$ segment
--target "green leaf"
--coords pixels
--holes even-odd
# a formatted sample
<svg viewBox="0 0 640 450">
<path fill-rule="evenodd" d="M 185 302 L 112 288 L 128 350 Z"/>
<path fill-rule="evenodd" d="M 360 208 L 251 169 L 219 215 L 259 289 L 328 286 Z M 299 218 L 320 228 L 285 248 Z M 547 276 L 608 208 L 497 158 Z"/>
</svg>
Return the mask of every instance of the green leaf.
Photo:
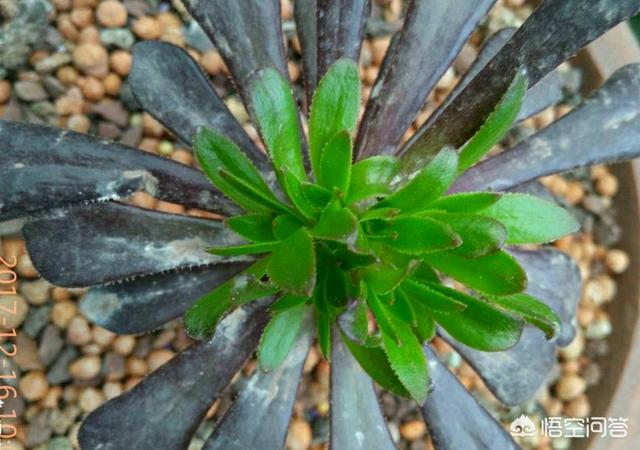
<svg viewBox="0 0 640 450">
<path fill-rule="evenodd" d="M 455 248 L 463 242 L 449 225 L 427 217 L 402 216 L 391 220 L 374 220 L 366 222 L 369 239 L 379 241 L 400 252 L 412 255 L 418 255 Z"/>
<path fill-rule="evenodd" d="M 376 382 L 385 389 L 397 395 L 405 397 L 409 397 L 410 395 L 393 370 L 383 348 L 379 346 L 371 346 L 361 345 L 351 340 L 342 332 L 342 340 L 365 372 Z"/>
<path fill-rule="evenodd" d="M 284 172 L 292 173 L 301 182 L 307 179 L 302 156 L 301 133 L 296 102 L 288 82 L 276 69 L 267 68 L 260 71 L 252 81 L 250 92 L 250 106 L 254 113 L 260 133 L 270 155 L 277 175 L 282 186 L 286 187 Z"/>
<path fill-rule="evenodd" d="M 291 235 L 303 226 L 303 223 L 293 216 L 289 215 L 281 215 L 276 217 L 273 222 L 273 233 L 275 237 L 279 240 L 285 239 Z"/>
<path fill-rule="evenodd" d="M 228 197 L 248 211 L 261 211 L 272 208 L 270 203 L 278 201 L 251 162 L 233 142 L 211 129 L 201 127 L 194 139 L 193 148 L 200 164 L 212 183 Z M 264 201 L 256 200 L 254 195 L 247 195 L 244 191 L 239 191 L 219 174 L 221 169 L 231 174 L 244 184 L 252 187 L 252 191 L 263 191 L 262 197 L 268 197 L 272 200 L 266 206 Z"/>
<path fill-rule="evenodd" d="M 439 283 L 440 281 L 438 275 L 426 262 L 422 261 L 414 271 L 412 277 L 414 280 L 422 283 L 427 282 Z"/>
<path fill-rule="evenodd" d="M 309 301 L 309 297 L 305 296 L 298 296 L 290 294 L 285 294 L 279 299 L 270 306 L 269 310 L 273 312 L 280 312 L 290 308 L 296 307 L 304 304 Z"/>
<path fill-rule="evenodd" d="M 274 284 L 292 294 L 305 295 L 310 296 L 315 285 L 316 271 L 316 265 L 314 244 L 311 236 L 305 228 L 300 228 L 290 236 L 280 242 L 268 259 L 267 266 L 267 273 Z"/>
<path fill-rule="evenodd" d="M 410 325 L 401 321 L 393 319 L 393 324 L 398 340 L 382 332 L 385 353 L 392 368 L 413 399 L 421 405 L 425 402 L 428 390 L 428 371 L 426 359 L 421 343 L 413 332 Z"/>
<path fill-rule="evenodd" d="M 235 256 L 257 254 L 270 253 L 276 249 L 280 244 L 280 240 L 275 242 L 264 242 L 233 246 L 207 249 L 208 253 L 221 256 Z"/>
<path fill-rule="evenodd" d="M 503 224 L 496 220 L 488 217 L 477 215 L 467 214 L 432 212 L 425 212 L 424 214 L 441 222 L 449 225 L 453 230 L 462 240 L 462 244 L 450 252 L 457 255 L 469 258 L 475 258 L 493 253 L 499 250 L 504 244 L 507 237 L 507 231 Z"/>
<path fill-rule="evenodd" d="M 303 322 L 304 318 L 305 306 L 302 304 L 276 313 L 268 323 L 261 337 L 257 352 L 259 367 L 264 371 L 270 371 L 278 368 L 284 360 L 295 342 Z"/>
<path fill-rule="evenodd" d="M 268 242 L 276 240 L 273 234 L 273 221 L 275 217 L 273 214 L 260 213 L 245 215 L 226 218 L 224 222 L 227 226 L 235 232 L 247 239 L 254 242 Z"/>
<path fill-rule="evenodd" d="M 312 235 L 321 239 L 335 240 L 341 242 L 354 241 L 357 230 L 357 217 L 347 208 L 341 207 L 339 202 L 331 202 L 322 213 L 317 223 L 311 230 Z"/>
<path fill-rule="evenodd" d="M 309 133 L 310 155 L 311 165 L 317 180 L 322 172 L 321 165 L 323 151 L 330 140 L 338 133 L 344 131 L 351 133 L 355 130 L 360 108 L 360 81 L 358 65 L 351 60 L 345 58 L 339 60 L 331 66 L 320 82 L 313 98 L 310 111 Z"/>
<path fill-rule="evenodd" d="M 462 173 L 475 164 L 501 140 L 513 125 L 521 108 L 528 86 L 528 77 L 524 71 L 519 71 L 516 75 L 511 84 L 496 107 L 479 130 L 465 145 L 460 151 L 458 173 Z"/>
<path fill-rule="evenodd" d="M 412 261 L 404 266 L 396 267 L 391 264 L 383 262 L 373 263 L 362 270 L 363 277 L 371 289 L 379 294 L 385 294 L 394 290 L 407 278 L 411 275 L 413 270 L 419 262 L 417 261 Z"/>
<path fill-rule="evenodd" d="M 306 182 L 302 184 L 302 189 L 305 196 L 308 202 L 312 205 L 319 210 L 323 210 L 332 198 L 332 192 L 325 188 L 316 184 Z"/>
<path fill-rule="evenodd" d="M 301 213 L 302 218 L 311 219 L 315 219 L 317 212 L 317 208 L 308 201 L 307 193 L 304 188 L 302 182 L 292 173 L 285 168 L 282 173 L 283 185 L 289 198 L 297 210 Z"/>
<path fill-rule="evenodd" d="M 517 294 L 508 296 L 492 296 L 488 298 L 490 302 L 496 304 L 504 309 L 512 312 L 521 317 L 528 323 L 538 328 L 543 331 L 548 339 L 552 339 L 560 334 L 562 327 L 561 320 L 553 310 L 545 304 L 531 296 L 526 294 Z"/>
<path fill-rule="evenodd" d="M 260 260 L 241 273 L 232 278 L 198 300 L 184 315 L 184 323 L 187 331 L 193 338 L 205 338 L 213 335 L 217 324 L 224 314 L 233 307 L 244 303 L 275 294 L 278 290 L 259 281 L 265 274 L 265 260 Z"/>
<path fill-rule="evenodd" d="M 566 210 L 559 206 L 531 195 L 521 194 L 504 194 L 501 199 L 492 206 L 482 211 L 482 215 L 496 219 L 507 228 L 507 244 L 543 243 L 552 241 L 565 235 L 570 234 L 578 230 L 580 225 Z"/>
<path fill-rule="evenodd" d="M 395 207 L 401 209 L 405 214 L 426 209 L 431 203 L 439 198 L 447 191 L 454 181 L 457 174 L 458 160 L 458 156 L 455 150 L 449 147 L 445 147 L 440 152 L 433 160 L 416 174 L 413 178 L 384 200 L 378 204 L 381 207 Z"/>
<path fill-rule="evenodd" d="M 381 219 L 386 219 L 390 220 L 398 216 L 402 212 L 398 208 L 384 207 L 382 208 L 374 208 L 367 211 L 361 216 L 360 221 L 365 222 L 370 220 Z"/>
<path fill-rule="evenodd" d="M 413 309 L 411 302 L 403 292 L 398 289 L 388 294 L 389 300 L 387 306 L 388 309 L 395 318 L 411 325 L 412 326 L 416 325 L 416 315 Z"/>
<path fill-rule="evenodd" d="M 424 344 L 429 342 L 435 337 L 436 331 L 436 323 L 434 319 L 429 313 L 421 312 L 417 319 L 417 323 L 414 327 L 414 332 L 419 341 Z"/>
<path fill-rule="evenodd" d="M 256 186 L 249 184 L 244 180 L 223 169 L 219 169 L 220 178 L 232 189 L 244 198 L 249 200 L 255 205 L 259 207 L 252 209 L 260 211 L 267 209 L 273 211 L 295 214 L 293 210 L 279 201 L 276 197 L 272 195 L 270 191 L 259 190 Z"/>
<path fill-rule="evenodd" d="M 371 197 L 387 195 L 390 191 L 390 187 L 393 179 L 399 171 L 399 165 L 396 158 L 389 156 L 375 156 L 360 161 L 353 165 L 350 184 L 348 191 L 347 204 L 351 204 Z"/>
<path fill-rule="evenodd" d="M 329 306 L 326 301 L 323 295 L 315 295 L 316 317 L 316 322 L 318 345 L 324 358 L 330 362 L 331 357 L 331 336 L 332 316 L 329 310 Z"/>
<path fill-rule="evenodd" d="M 323 150 L 320 165 L 320 171 L 316 176 L 319 184 L 332 191 L 336 189 L 342 193 L 346 194 L 348 190 L 351 176 L 352 148 L 351 137 L 347 131 L 342 131 L 337 134 L 328 142 Z"/>
<path fill-rule="evenodd" d="M 324 292 L 324 296 L 328 303 L 336 307 L 342 307 L 346 305 L 349 295 L 349 289 L 347 275 L 346 273 L 334 264 L 326 268 L 326 277 L 323 284 Z"/>
<path fill-rule="evenodd" d="M 484 210 L 497 202 L 501 198 L 501 194 L 490 192 L 474 192 L 470 193 L 460 193 L 442 197 L 431 204 L 430 209 L 451 213 L 475 213 Z"/>
<path fill-rule="evenodd" d="M 460 313 L 445 313 L 437 311 L 431 311 L 437 323 L 449 333 L 453 338 L 470 347 L 486 352 L 502 351 L 512 347 L 519 341 L 523 327 L 523 322 L 517 317 L 493 306 L 489 303 L 450 288 L 439 285 L 430 285 L 431 288 L 459 302 L 464 303 L 467 307 Z"/>
<path fill-rule="evenodd" d="M 366 297 L 367 303 L 376 320 L 376 323 L 381 332 L 381 333 L 396 339 L 395 329 L 392 322 L 391 316 L 385 307 L 381 299 L 371 287 L 372 286 L 367 286 L 367 293 Z"/>
<path fill-rule="evenodd" d="M 524 291 L 527 285 L 527 275 L 514 258 L 503 250 L 495 253 L 477 258 L 470 259 L 447 252 L 423 255 L 423 259 L 434 268 L 450 276 L 468 287 L 488 294 L 499 295 L 506 295 L 518 293 Z"/>
<path fill-rule="evenodd" d="M 443 312 L 459 312 L 465 309 L 465 304 L 457 301 L 450 297 L 444 295 L 438 291 L 431 288 L 427 285 L 411 279 L 404 281 L 399 290 L 410 299 L 411 303 L 415 305 L 422 305 L 430 311 L 433 310 Z"/>
</svg>

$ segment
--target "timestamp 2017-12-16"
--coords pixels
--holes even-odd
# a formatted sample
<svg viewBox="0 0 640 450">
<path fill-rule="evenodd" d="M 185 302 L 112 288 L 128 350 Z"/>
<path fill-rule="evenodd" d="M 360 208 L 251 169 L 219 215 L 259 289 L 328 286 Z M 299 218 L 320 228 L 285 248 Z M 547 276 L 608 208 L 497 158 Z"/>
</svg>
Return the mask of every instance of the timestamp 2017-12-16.
<svg viewBox="0 0 640 450">
<path fill-rule="evenodd" d="M 18 392 L 16 388 L 17 384 L 17 376 L 15 370 L 8 371 L 6 367 L 13 367 L 10 359 L 17 355 L 18 349 L 14 341 L 17 334 L 16 328 L 8 329 L 6 323 L 12 323 L 11 316 L 17 315 L 17 300 L 0 303 L 0 435 L 0 450 L 12 450 L 10 441 L 18 435 L 16 409 L 7 410 L 7 406 L 12 403 L 6 400 L 17 398 Z M 18 261 L 15 256 L 8 261 L 0 255 L 0 297 L 9 296 L 10 299 L 17 294 L 17 274 L 15 270 Z"/>
</svg>

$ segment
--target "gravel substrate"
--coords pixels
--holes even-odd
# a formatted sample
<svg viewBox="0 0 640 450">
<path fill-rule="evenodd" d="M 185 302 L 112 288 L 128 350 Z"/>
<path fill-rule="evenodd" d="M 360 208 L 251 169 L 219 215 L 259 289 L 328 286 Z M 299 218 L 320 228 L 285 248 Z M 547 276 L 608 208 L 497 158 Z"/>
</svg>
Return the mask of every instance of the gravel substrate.
<svg viewBox="0 0 640 450">
<path fill-rule="evenodd" d="M 255 140 L 257 135 L 238 96 L 233 93 L 224 63 L 197 25 L 189 18 L 179 0 L 24 0 L 23 7 L 13 0 L 0 0 L 0 17 L 13 20 L 3 26 L 10 44 L 0 49 L 0 118 L 49 124 L 111 139 L 191 165 L 194 156 L 148 114 L 140 111 L 127 85 L 132 45 L 139 40 L 160 39 L 186 48 L 210 76 L 226 104 Z M 53 287 L 39 278 L 20 238 L 5 238 L 2 242 L 2 257 L 18 259 L 18 296 L 0 296 L 0 306 L 17 303 L 17 313 L 6 328 L 19 328 L 15 342 L 20 351 L 13 360 L 19 398 L 5 400 L 4 408 L 18 411 L 18 432 L 13 449 L 62 450 L 78 448 L 77 433 L 83 417 L 105 401 L 122 393 L 192 343 L 178 320 L 146 336 L 118 336 L 87 321 L 78 311 L 77 302 L 84 292 Z M 617 226 L 610 207 L 618 189 L 618 179 L 604 166 L 542 180 L 546 187 L 580 217 L 584 231 L 556 242 L 555 246 L 573 256 L 579 263 L 585 284 L 578 312 L 579 333 L 573 343 L 559 352 L 558 362 L 549 385 L 530 403 L 508 410 L 500 407 L 474 371 L 443 341 L 436 341 L 438 351 L 463 382 L 506 426 L 519 414 L 582 417 L 590 415 L 589 388 L 600 381 L 600 369 L 595 359 L 607 353 L 612 324 L 604 308 L 616 295 L 616 276 L 626 270 L 630 258 L 615 246 L 621 231 Z M 306 364 L 287 444 L 288 450 L 327 449 L 328 413 L 329 366 L 314 347 Z M 452 68 L 443 76 L 412 128 L 420 125 L 453 88 L 460 77 L 468 69 L 485 37 L 504 26 L 518 26 L 533 8 L 524 0 L 500 0 L 482 27 L 472 35 Z M 391 38 L 389 34 L 400 27 L 402 0 L 376 0 L 361 58 L 364 96 L 368 96 Z M 432 448 L 416 404 L 382 393 L 381 402 L 393 437 L 400 449 L 423 450 Z M 290 60 L 289 71 L 298 91 L 302 95 L 299 43 L 295 35 L 292 1 L 282 0 L 282 16 Z M 213 405 L 190 450 L 196 450 L 256 365 L 250 360 L 224 396 Z M 569 111 L 576 98 L 522 123 L 511 139 L 522 138 Z M 130 199 L 131 204 L 161 211 L 206 216 L 210 214 L 157 200 L 141 192 Z M 526 449 L 569 449 L 571 443 L 566 439 L 550 440 L 541 436 L 521 442 Z"/>
</svg>

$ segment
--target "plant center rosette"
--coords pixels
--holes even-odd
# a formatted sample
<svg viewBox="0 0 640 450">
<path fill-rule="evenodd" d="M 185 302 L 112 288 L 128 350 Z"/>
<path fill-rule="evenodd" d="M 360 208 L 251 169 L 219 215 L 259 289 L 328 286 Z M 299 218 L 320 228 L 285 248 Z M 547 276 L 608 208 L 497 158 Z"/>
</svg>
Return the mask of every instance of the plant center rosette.
<svg viewBox="0 0 640 450">
<path fill-rule="evenodd" d="M 310 176 L 303 155 L 304 146 L 296 102 L 285 79 L 276 70 L 265 69 L 254 76 L 249 102 L 278 179 L 268 182 L 234 143 L 211 129 L 201 129 L 193 143 L 198 159 L 213 184 L 247 213 L 224 220 L 229 228 L 246 240 L 244 244 L 207 250 L 217 256 L 250 258 L 251 266 L 199 300 L 184 316 L 189 334 L 200 339 L 212 335 L 222 316 L 247 302 L 274 296 L 270 309 L 272 316 L 262 336 L 257 353 L 261 370 L 275 370 L 288 354 L 307 316 L 314 315 L 320 350 L 329 359 L 332 329 L 337 332 L 365 371 L 384 388 L 424 403 L 428 390 L 428 368 L 423 346 L 440 331 L 473 348 L 485 351 L 502 351 L 518 343 L 524 324 L 537 326 L 552 340 L 560 331 L 560 320 L 549 307 L 524 292 L 527 286 L 526 273 L 504 247 L 509 245 L 545 243 L 577 230 L 578 224 L 563 208 L 530 195 L 481 192 L 447 194 L 457 177 L 481 159 L 507 133 L 516 118 L 527 88 L 527 75 L 519 72 L 482 128 L 460 149 L 445 147 L 417 172 L 407 173 L 401 157 L 378 156 L 353 162 L 353 137 L 360 110 L 360 83 L 357 65 L 350 60 L 338 60 L 323 77 L 311 104 L 308 139 Z"/>
</svg>

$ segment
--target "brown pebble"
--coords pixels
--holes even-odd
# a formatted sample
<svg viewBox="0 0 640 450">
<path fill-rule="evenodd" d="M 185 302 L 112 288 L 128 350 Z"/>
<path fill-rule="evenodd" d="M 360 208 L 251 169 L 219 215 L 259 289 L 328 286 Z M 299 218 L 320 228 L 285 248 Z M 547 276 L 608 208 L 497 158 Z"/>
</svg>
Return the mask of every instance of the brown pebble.
<svg viewBox="0 0 640 450">
<path fill-rule="evenodd" d="M 61 386 L 51 386 L 44 398 L 42 399 L 40 404 L 44 408 L 55 409 L 59 407 L 59 403 L 61 399 L 63 394 L 63 390 Z"/>
<path fill-rule="evenodd" d="M 156 204 L 157 204 L 157 200 L 150 195 L 144 192 L 138 192 L 134 194 L 129 198 L 129 203 L 136 206 L 147 209 L 154 209 Z"/>
<path fill-rule="evenodd" d="M 82 316 L 78 315 L 73 317 L 69 323 L 67 329 L 67 341 L 72 344 L 80 346 L 88 344 L 92 339 L 90 327 L 88 321 Z"/>
<path fill-rule="evenodd" d="M 85 98 L 91 101 L 98 101 L 105 97 L 105 90 L 102 82 L 94 77 L 89 77 L 84 79 L 79 85 Z"/>
<path fill-rule="evenodd" d="M 99 4 L 96 13 L 96 18 L 101 25 L 111 28 L 122 27 L 126 24 L 128 16 L 128 12 L 125 6 L 120 2 L 116 0 L 105 0 Z"/>
<path fill-rule="evenodd" d="M 105 396 L 107 400 L 114 398 L 122 394 L 123 390 L 122 385 L 118 382 L 110 381 L 105 383 L 102 387 L 102 391 Z"/>
<path fill-rule="evenodd" d="M 77 42 L 79 35 L 79 31 L 71 19 L 69 15 L 65 13 L 58 16 L 56 20 L 57 28 L 61 35 L 66 39 L 73 42 Z"/>
<path fill-rule="evenodd" d="M 109 57 L 104 47 L 99 44 L 93 43 L 84 43 L 79 45 L 74 49 L 73 54 L 74 63 L 77 68 L 88 75 L 103 78 L 108 74 L 109 64 Z"/>
<path fill-rule="evenodd" d="M 226 74 L 227 70 L 224 62 L 222 58 L 218 52 L 214 50 L 210 50 L 203 54 L 200 60 L 200 63 L 208 74 L 215 75 Z"/>
<path fill-rule="evenodd" d="M 131 54 L 123 50 L 118 50 L 111 53 L 110 58 L 110 65 L 113 70 L 119 75 L 124 77 L 129 74 L 131 67 L 132 62 L 132 58 Z"/>
<path fill-rule="evenodd" d="M 79 75 L 76 69 L 72 66 L 64 66 L 57 69 L 56 76 L 60 82 L 67 86 L 73 85 L 78 81 Z"/>
<path fill-rule="evenodd" d="M 18 274 L 24 277 L 29 278 L 34 278 L 40 276 L 34 266 L 30 256 L 25 253 L 19 258 L 18 263 L 15 269 Z"/>
<path fill-rule="evenodd" d="M 102 347 L 108 347 L 113 341 L 116 337 L 116 334 L 106 329 L 96 325 L 92 329 L 92 338 L 95 343 Z"/>
<path fill-rule="evenodd" d="M 73 7 L 75 8 L 82 7 L 86 7 L 94 9 L 97 5 L 99 0 L 73 0 Z"/>
<path fill-rule="evenodd" d="M 173 351 L 166 349 L 157 349 L 150 352 L 147 358 L 147 361 L 150 371 L 153 371 L 167 362 L 172 359 L 174 355 L 175 355 Z"/>
<path fill-rule="evenodd" d="M 599 178 L 596 182 L 596 191 L 600 194 L 606 197 L 613 197 L 618 192 L 619 184 L 617 179 L 614 175 L 610 174 L 606 174 Z"/>
<path fill-rule="evenodd" d="M 99 375 L 101 367 L 101 360 L 99 356 L 84 356 L 74 361 L 70 364 L 68 369 L 71 376 L 77 380 L 89 380 L 93 379 Z"/>
<path fill-rule="evenodd" d="M 609 270 L 614 273 L 617 274 L 623 273 L 629 267 L 630 261 L 629 256 L 623 251 L 618 249 L 608 250 L 605 257 L 605 262 Z"/>
<path fill-rule="evenodd" d="M 94 19 L 93 14 L 93 10 L 87 7 L 78 7 L 80 8 L 75 8 L 71 11 L 70 16 L 72 23 L 77 27 L 81 29 L 86 27 L 92 24 Z"/>
<path fill-rule="evenodd" d="M 78 310 L 75 302 L 67 300 L 55 303 L 51 311 L 51 320 L 54 324 L 63 329 L 67 328 L 72 319 L 78 314 Z"/>
<path fill-rule="evenodd" d="M 310 424 L 301 419 L 294 419 L 289 426 L 289 430 L 286 441 L 286 448 L 289 450 L 307 450 L 311 444 L 312 438 L 312 430 Z"/>
<path fill-rule="evenodd" d="M 105 401 L 105 397 L 103 393 L 99 390 L 95 388 L 90 387 L 81 392 L 79 399 L 79 404 L 83 411 L 87 413 L 91 412 L 97 408 Z"/>
<path fill-rule="evenodd" d="M 577 375 L 573 374 L 566 374 L 561 377 L 556 386 L 556 394 L 559 399 L 566 401 L 574 399 L 584 393 L 586 389 L 586 383 L 584 379 Z"/>
<path fill-rule="evenodd" d="M 402 437 L 406 440 L 410 441 L 414 441 L 419 439 L 423 436 L 426 431 L 426 426 L 424 421 L 418 420 L 412 420 L 401 425 L 400 429 L 400 433 Z"/>
<path fill-rule="evenodd" d="M 372 39 L 371 44 L 372 56 L 374 65 L 380 66 L 383 60 L 390 43 L 390 37 L 380 37 Z"/>
<path fill-rule="evenodd" d="M 583 200 L 585 196 L 585 192 L 584 188 L 580 182 L 570 182 L 567 187 L 565 194 L 564 194 L 566 199 L 570 204 L 575 205 L 579 203 Z"/>
<path fill-rule="evenodd" d="M 0 80 L 0 104 L 4 104 L 8 102 L 11 97 L 12 89 L 11 84 L 9 81 L 2 79 L 4 80 Z"/>
<path fill-rule="evenodd" d="M 29 305 L 25 298 L 21 295 L 0 295 L 0 309 L 6 312 L 2 314 L 3 321 L 2 324 L 2 329 L 5 330 L 15 329 L 19 327 L 25 319 L 29 310 Z M 10 314 L 6 311 L 16 312 Z"/>
<path fill-rule="evenodd" d="M 122 335 L 116 337 L 112 344 L 112 349 L 120 355 L 124 356 L 128 356 L 133 350 L 136 344 L 136 340 L 134 336 L 126 335 Z"/>
<path fill-rule="evenodd" d="M 139 148 L 141 149 L 148 152 L 153 153 L 157 153 L 157 152 L 160 142 L 158 139 L 154 138 L 144 138 L 140 141 Z"/>
<path fill-rule="evenodd" d="M 45 373 L 38 371 L 31 371 L 22 377 L 19 384 L 19 388 L 24 398 L 30 401 L 36 401 L 45 397 L 49 388 L 49 384 Z"/>
<path fill-rule="evenodd" d="M 71 9 L 72 5 L 72 1 L 70 0 L 51 0 L 51 1 L 53 5 L 56 9 L 58 11 L 67 11 Z"/>
<path fill-rule="evenodd" d="M 586 395 L 583 394 L 571 401 L 566 404 L 564 408 L 564 415 L 571 417 L 578 417 L 580 418 L 589 416 L 591 409 L 589 401 Z"/>
<path fill-rule="evenodd" d="M 161 137 L 164 133 L 164 129 L 163 125 L 159 122 L 151 115 L 145 112 L 143 115 L 143 129 L 145 134 L 149 136 L 156 137 Z"/>
<path fill-rule="evenodd" d="M 86 115 L 82 114 L 75 114 L 70 116 L 67 122 L 67 128 L 74 131 L 82 133 L 88 133 L 90 129 L 91 125 L 91 121 Z"/>
<path fill-rule="evenodd" d="M 125 392 L 131 389 L 141 382 L 143 379 L 143 377 L 129 377 L 131 378 L 127 379 L 123 387 Z"/>
<path fill-rule="evenodd" d="M 178 204 L 162 201 L 158 201 L 155 208 L 158 211 L 174 214 L 183 214 L 185 210 L 183 206 Z"/>
<path fill-rule="evenodd" d="M 130 357 L 127 361 L 127 368 L 129 375 L 138 376 L 145 376 L 149 369 L 147 362 L 143 358 Z"/>
<path fill-rule="evenodd" d="M 78 43 L 89 43 L 100 44 L 101 42 L 99 30 L 95 26 L 91 25 L 83 29 L 80 33 L 78 39 Z"/>
<path fill-rule="evenodd" d="M 120 77 L 115 73 L 111 73 L 106 76 L 102 82 L 103 84 L 104 90 L 108 95 L 113 96 L 117 96 L 120 92 L 122 85 L 122 81 Z"/>
<path fill-rule="evenodd" d="M 137 19 L 134 23 L 132 29 L 135 35 L 141 39 L 148 40 L 153 40 L 158 39 L 162 36 L 163 28 L 159 21 L 151 17 L 147 16 L 144 16 Z"/>
<path fill-rule="evenodd" d="M 183 148 L 177 148 L 171 155 L 171 159 L 172 159 L 186 165 L 192 165 L 194 161 L 193 153 Z"/>
</svg>

